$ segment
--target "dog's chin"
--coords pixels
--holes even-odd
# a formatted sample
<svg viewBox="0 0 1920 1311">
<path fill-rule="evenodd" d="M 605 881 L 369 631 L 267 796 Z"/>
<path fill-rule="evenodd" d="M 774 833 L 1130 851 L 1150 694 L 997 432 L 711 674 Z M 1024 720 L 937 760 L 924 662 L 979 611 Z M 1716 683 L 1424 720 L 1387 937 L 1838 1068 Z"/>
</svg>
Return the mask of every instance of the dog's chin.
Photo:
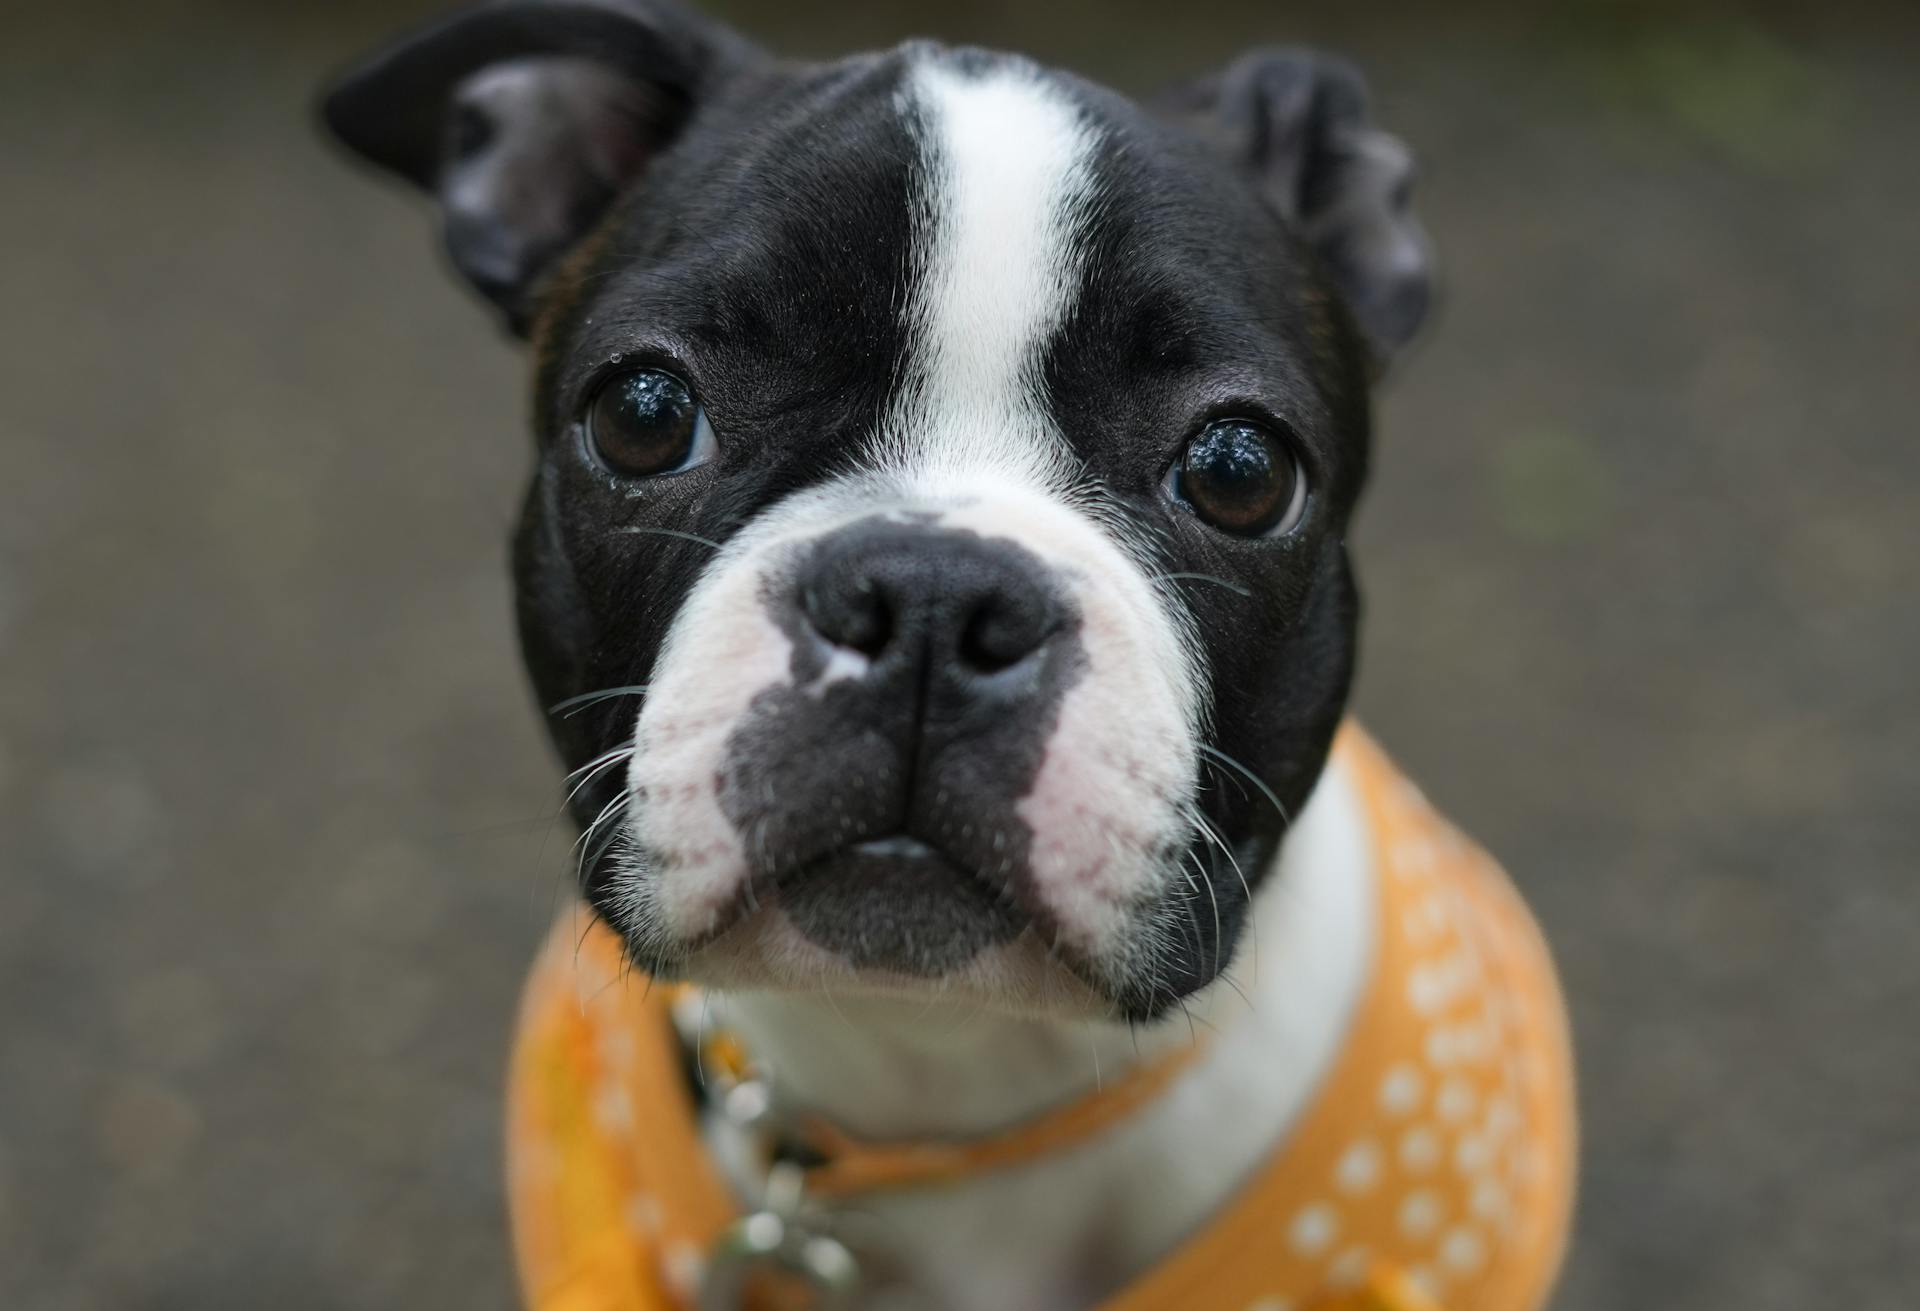
<svg viewBox="0 0 1920 1311">
<path fill-rule="evenodd" d="M 1092 1017 L 1114 1013 L 1115 1001 L 1093 982 L 1093 974 L 1047 943 L 1043 931 L 1007 891 L 915 839 L 895 837 L 845 847 L 754 887 L 714 934 L 656 964 L 657 970 L 709 987 L 731 990 L 829 992 L 836 995 L 959 1000 L 1017 1013 Z"/>
<path fill-rule="evenodd" d="M 776 882 L 774 896 L 790 924 L 810 942 L 839 956 L 856 970 L 935 980 L 961 970 L 988 949 L 1011 942 L 1026 926 L 1028 920 L 1005 893 L 925 843 L 904 836 L 857 843 L 804 866 Z"/>
<path fill-rule="evenodd" d="M 739 992 L 792 992 L 836 999 L 853 997 L 951 1002 L 1017 1016 L 1112 1020 L 1121 1013 L 1114 999 L 1053 953 L 1030 926 L 1009 941 L 980 951 L 961 966 L 935 976 L 910 974 L 887 968 L 855 965 L 847 956 L 812 941 L 778 906 L 764 905 L 743 917 L 725 932 L 687 953 L 669 967 L 674 977 L 715 990 Z"/>
</svg>

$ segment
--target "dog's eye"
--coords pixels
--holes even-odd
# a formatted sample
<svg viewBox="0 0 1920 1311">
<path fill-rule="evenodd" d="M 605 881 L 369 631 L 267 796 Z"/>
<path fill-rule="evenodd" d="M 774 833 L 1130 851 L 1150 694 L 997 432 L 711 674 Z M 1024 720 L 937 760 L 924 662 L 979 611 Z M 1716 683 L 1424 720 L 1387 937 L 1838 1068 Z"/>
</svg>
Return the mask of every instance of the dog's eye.
<svg viewBox="0 0 1920 1311">
<path fill-rule="evenodd" d="M 1230 534 L 1254 537 L 1284 535 L 1298 525 L 1306 504 L 1306 479 L 1288 441 L 1263 426 L 1246 420 L 1228 419 L 1211 423 L 1195 437 L 1167 475 L 1166 489 L 1171 496 L 1212 526 Z"/>
<path fill-rule="evenodd" d="M 610 470 L 625 477 L 651 477 L 687 471 L 709 460 L 717 445 L 706 414 L 685 382 L 674 375 L 660 370 L 646 369 L 618 374 L 602 383 L 589 404 L 585 426 L 587 439 L 595 455 Z"/>
</svg>

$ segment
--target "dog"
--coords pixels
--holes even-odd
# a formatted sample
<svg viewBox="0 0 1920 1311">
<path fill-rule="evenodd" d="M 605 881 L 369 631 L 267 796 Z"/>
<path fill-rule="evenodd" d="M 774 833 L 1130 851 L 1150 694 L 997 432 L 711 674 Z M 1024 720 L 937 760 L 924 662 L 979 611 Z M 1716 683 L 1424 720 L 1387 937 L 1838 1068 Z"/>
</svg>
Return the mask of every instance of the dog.
<svg viewBox="0 0 1920 1311">
<path fill-rule="evenodd" d="M 789 62 L 666 0 L 504 1 L 458 12 L 373 55 L 330 88 L 322 113 L 339 141 L 435 198 L 453 266 L 531 346 L 536 451 L 512 550 L 520 643 L 572 787 L 582 909 L 559 924 L 530 981 L 510 1078 L 510 1197 L 525 1298 L 535 1308 L 796 1305 L 1049 1311 L 1066 1307 L 1531 1311 L 1547 1299 L 1569 1225 L 1575 1132 L 1564 1013 L 1545 948 L 1505 876 L 1434 813 L 1347 715 L 1359 610 L 1346 530 L 1368 468 L 1371 386 L 1425 317 L 1431 276 L 1406 147 L 1373 123 L 1362 79 L 1346 62 L 1304 49 L 1261 49 L 1142 103 L 1019 57 L 922 41 L 829 63 Z"/>
</svg>

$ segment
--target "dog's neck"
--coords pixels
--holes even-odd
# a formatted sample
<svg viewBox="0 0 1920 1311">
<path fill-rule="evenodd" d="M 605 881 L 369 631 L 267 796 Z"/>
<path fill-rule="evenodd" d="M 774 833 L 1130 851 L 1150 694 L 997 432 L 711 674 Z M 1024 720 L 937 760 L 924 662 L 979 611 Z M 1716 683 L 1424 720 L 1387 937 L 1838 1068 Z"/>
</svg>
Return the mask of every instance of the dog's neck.
<svg viewBox="0 0 1920 1311">
<path fill-rule="evenodd" d="M 780 1096 L 826 1115 L 851 1132 L 872 1137 L 977 1137 L 1018 1123 L 1203 1033 L 1208 1048 L 1173 1087 L 1122 1125 L 1077 1149 L 1001 1175 L 984 1175 L 937 1189 L 859 1198 L 863 1242 L 945 1307 L 1045 1307 L 1101 1295 L 1152 1263 L 1201 1222 L 1278 1142 L 1334 1059 L 1371 967 L 1375 892 L 1366 827 L 1358 797 L 1336 760 L 1297 820 L 1257 900 L 1228 984 L 1216 983 L 1166 1020 L 1134 1030 L 1114 1023 L 1012 1016 L 951 1003 L 914 1003 L 788 994 L 737 994 L 715 1001 L 720 1017 L 775 1074 Z M 1141 1188 L 1142 1167 L 1151 1167 L 1153 1186 Z"/>
</svg>

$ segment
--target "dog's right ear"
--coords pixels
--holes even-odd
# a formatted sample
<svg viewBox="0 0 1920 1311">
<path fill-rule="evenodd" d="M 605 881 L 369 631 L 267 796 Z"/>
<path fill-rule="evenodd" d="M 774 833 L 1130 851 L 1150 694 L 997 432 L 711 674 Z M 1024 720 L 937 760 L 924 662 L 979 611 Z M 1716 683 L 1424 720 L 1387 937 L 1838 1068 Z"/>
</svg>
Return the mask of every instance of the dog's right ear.
<svg viewBox="0 0 1920 1311">
<path fill-rule="evenodd" d="M 506 312 L 514 332 L 524 333 L 541 277 L 601 219 L 616 196 L 665 148 L 721 83 L 760 60 L 759 52 L 727 29 L 668 3 L 651 0 L 605 0 L 601 3 L 505 0 L 456 13 L 375 54 L 342 76 L 325 94 L 321 109 L 326 126 L 351 150 L 438 196 L 449 255 L 461 274 Z"/>
</svg>

